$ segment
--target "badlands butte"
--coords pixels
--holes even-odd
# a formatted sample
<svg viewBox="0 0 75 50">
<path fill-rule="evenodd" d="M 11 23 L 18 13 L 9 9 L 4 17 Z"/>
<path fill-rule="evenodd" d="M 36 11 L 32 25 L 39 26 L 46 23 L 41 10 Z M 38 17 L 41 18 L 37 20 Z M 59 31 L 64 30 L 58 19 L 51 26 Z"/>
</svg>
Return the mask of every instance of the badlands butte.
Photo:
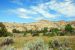
<svg viewBox="0 0 75 50">
<path fill-rule="evenodd" d="M 17 23 L 13 22 L 11 23 L 7 22 L 3 22 L 3 23 L 5 26 L 7 30 L 7 31 L 12 32 L 13 29 L 16 29 L 20 31 L 33 30 L 41 30 L 45 27 L 48 27 L 48 29 L 53 28 L 63 29 L 66 24 L 71 24 L 74 29 L 75 27 L 75 21 L 67 21 L 69 22 L 63 21 L 52 21 L 44 20 L 40 20 L 40 21 L 29 23 Z"/>
</svg>

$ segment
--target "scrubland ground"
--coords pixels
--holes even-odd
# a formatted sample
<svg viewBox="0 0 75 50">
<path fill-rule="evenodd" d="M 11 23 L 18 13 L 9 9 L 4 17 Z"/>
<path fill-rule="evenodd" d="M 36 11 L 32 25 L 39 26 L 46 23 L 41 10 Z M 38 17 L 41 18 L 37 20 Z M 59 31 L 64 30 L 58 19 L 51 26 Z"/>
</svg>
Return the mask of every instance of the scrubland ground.
<svg viewBox="0 0 75 50">
<path fill-rule="evenodd" d="M 0 45 L 4 40 L 4 39 L 8 38 L 12 38 L 14 42 L 13 44 L 5 46 L 0 46 L 1 49 L 0 50 L 2 50 L 6 47 L 9 47 L 9 49 L 11 45 L 11 48 L 17 48 L 14 50 L 24 50 L 26 44 L 27 46 L 32 44 L 30 44 L 31 41 L 33 45 L 33 40 L 35 44 L 35 42 L 38 43 L 38 42 L 35 41 L 41 41 L 40 40 L 41 39 L 45 42 L 43 43 L 47 43 L 48 45 L 49 41 L 56 40 L 56 39 L 60 41 L 68 40 L 67 41 L 69 42 L 69 46 L 73 49 L 71 50 L 75 50 L 75 36 L 56 36 L 52 37 L 44 36 L 37 36 L 31 37 L 33 36 L 29 36 L 25 37 L 0 37 Z M 37 40 L 38 38 L 39 40 Z M 10 48 L 9 50 L 11 50 Z M 44 50 L 46 50 L 45 48 Z M 28 43 L 29 43 L 29 44 L 28 45 Z M 39 44 L 40 44 L 41 43 L 39 43 Z M 32 46 L 31 45 L 31 47 L 32 47 Z M 7 50 L 8 50 L 8 49 L 7 48 Z M 26 49 L 25 48 L 25 50 L 26 50 Z M 27 50 L 28 50 L 28 49 L 27 48 Z"/>
</svg>

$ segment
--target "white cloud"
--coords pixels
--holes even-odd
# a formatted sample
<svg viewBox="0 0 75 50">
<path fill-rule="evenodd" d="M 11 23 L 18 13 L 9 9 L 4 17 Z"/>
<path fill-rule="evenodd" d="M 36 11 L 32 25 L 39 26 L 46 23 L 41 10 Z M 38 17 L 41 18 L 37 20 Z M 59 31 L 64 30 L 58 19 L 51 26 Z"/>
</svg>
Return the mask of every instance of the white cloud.
<svg viewBox="0 0 75 50">
<path fill-rule="evenodd" d="M 11 11 L 14 12 L 16 14 L 17 14 L 18 17 L 24 18 L 28 19 L 34 17 L 34 20 L 39 20 L 43 19 L 48 18 L 52 19 L 57 18 L 63 15 L 67 16 L 68 17 L 75 17 L 75 7 L 71 2 L 73 1 L 69 0 L 65 0 L 65 2 L 58 3 L 56 0 L 52 0 L 49 2 L 40 4 L 37 6 L 31 6 L 31 9 L 19 8 L 18 8 L 14 10 Z M 51 9 L 56 11 L 59 12 L 55 14 L 51 14 L 50 12 L 47 12 Z M 39 15 L 37 19 L 34 15 L 37 15 L 35 16 Z M 40 17 L 39 18 L 39 16 L 40 16 Z"/>
<path fill-rule="evenodd" d="M 50 12 L 47 11 L 49 10 L 48 7 L 50 7 L 45 4 L 41 4 L 36 7 L 31 7 L 33 10 L 41 14 L 43 16 L 41 17 L 48 18 L 55 18 L 59 16 L 60 15 L 55 14 L 55 15 L 50 13 Z"/>
<path fill-rule="evenodd" d="M 55 17 L 55 16 L 51 14 L 47 11 L 40 7 L 38 7 L 34 9 L 36 11 L 42 15 L 43 15 L 43 17 L 47 18 L 51 18 Z"/>
<path fill-rule="evenodd" d="M 55 0 L 53 1 L 47 4 L 49 5 L 47 6 L 51 7 L 49 8 L 55 10 L 61 13 L 62 14 L 67 15 L 65 16 L 71 17 L 75 16 L 75 7 L 72 3 L 71 4 L 72 0 L 65 0 L 65 2 L 57 3 Z"/>
<path fill-rule="evenodd" d="M 19 8 L 15 10 L 19 11 L 18 12 L 26 14 L 37 14 L 37 12 L 35 12 L 35 11 L 31 9 Z"/>
<path fill-rule="evenodd" d="M 32 15 L 34 15 L 38 13 L 32 10 L 30 10 L 23 8 L 18 8 L 16 9 L 11 9 L 7 11 L 10 12 L 11 16 L 12 14 L 16 14 L 18 16 L 16 17 L 24 18 L 29 19 L 27 18 L 32 18 Z"/>
<path fill-rule="evenodd" d="M 15 10 L 18 12 L 19 17 L 24 18 L 32 18 L 33 16 L 33 15 L 37 14 L 37 12 L 33 10 L 30 9 L 30 10 L 23 8 L 19 8 Z"/>
<path fill-rule="evenodd" d="M 49 18 L 56 18 L 60 16 L 61 16 L 61 14 L 66 16 L 67 17 L 75 17 L 75 7 L 72 3 L 72 0 L 65 0 L 65 2 L 60 2 L 59 4 L 56 0 L 52 0 L 49 2 L 41 4 L 36 7 L 32 7 L 32 9 L 36 11 L 42 15 L 44 16 L 42 17 Z M 55 14 L 51 14 L 51 13 L 47 11 L 51 9 L 54 10 L 60 13 Z"/>
<path fill-rule="evenodd" d="M 31 17 L 24 14 L 19 14 L 18 17 L 19 17 L 27 19 L 28 17 L 28 19 L 31 18 Z"/>
<path fill-rule="evenodd" d="M 48 18 L 52 18 L 50 19 L 54 18 L 61 17 L 59 16 L 65 15 L 65 17 L 75 17 L 75 5 L 72 4 L 72 0 L 65 0 L 65 2 L 60 2 L 59 4 L 56 0 L 52 0 L 49 2 L 41 4 L 36 7 L 32 7 L 32 9 L 36 11 L 42 15 L 44 16 L 42 17 Z M 57 11 L 59 13 L 53 14 L 52 14 L 49 12 L 47 11 L 51 9 Z M 40 19 L 39 17 L 38 19 Z"/>
<path fill-rule="evenodd" d="M 42 17 L 36 17 L 38 18 L 34 18 L 34 20 L 41 20 L 45 18 Z"/>
<path fill-rule="evenodd" d="M 22 18 L 26 18 L 27 19 L 27 18 L 32 18 L 34 16 L 35 20 L 39 20 L 43 18 L 55 18 L 57 16 L 49 13 L 49 12 L 44 9 L 44 6 L 41 5 L 41 6 L 37 6 L 37 7 L 32 7 L 32 9 L 19 8 L 12 10 L 11 11 L 9 10 L 9 12 L 13 12 L 14 14 L 17 14 L 17 16 Z M 39 15 L 40 17 L 38 19 L 36 19 L 36 17 L 35 16 Z M 34 16 L 34 15 L 36 15 Z M 42 7 L 41 6 L 42 6 Z M 39 8 L 38 7 L 39 7 Z"/>
</svg>

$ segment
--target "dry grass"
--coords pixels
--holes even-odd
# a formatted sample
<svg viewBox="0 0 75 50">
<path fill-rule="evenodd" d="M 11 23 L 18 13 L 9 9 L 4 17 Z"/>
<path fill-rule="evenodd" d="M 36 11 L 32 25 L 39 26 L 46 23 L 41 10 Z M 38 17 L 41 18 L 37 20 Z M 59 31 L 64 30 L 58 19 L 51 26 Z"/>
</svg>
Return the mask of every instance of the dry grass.
<svg viewBox="0 0 75 50">
<path fill-rule="evenodd" d="M 32 41 L 37 38 L 39 37 L 37 36 L 35 37 L 29 36 L 25 37 L 10 37 L 8 38 L 12 38 L 14 41 L 15 43 L 11 46 L 15 46 L 14 47 L 19 49 L 16 50 L 22 50 L 22 48 L 24 45 L 25 44 L 30 41 Z M 40 38 L 43 38 L 45 42 L 49 42 L 49 41 L 54 39 L 58 39 L 62 41 L 65 39 L 66 39 L 70 41 L 70 44 L 73 49 L 74 50 L 75 50 L 75 36 L 58 36 L 50 37 L 44 36 L 40 36 Z M 6 38 L 8 37 L 1 37 L 0 38 L 0 43 L 2 43 L 2 41 Z"/>
</svg>

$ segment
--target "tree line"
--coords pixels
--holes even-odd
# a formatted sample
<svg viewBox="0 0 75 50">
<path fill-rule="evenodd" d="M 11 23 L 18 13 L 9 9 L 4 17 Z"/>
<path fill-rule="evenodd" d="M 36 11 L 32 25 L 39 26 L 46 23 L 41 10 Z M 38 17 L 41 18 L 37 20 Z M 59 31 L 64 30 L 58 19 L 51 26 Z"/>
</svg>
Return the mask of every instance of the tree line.
<svg viewBox="0 0 75 50">
<path fill-rule="evenodd" d="M 13 29 L 12 31 L 13 33 L 8 32 L 4 24 L 0 22 L 0 37 L 4 36 L 4 37 L 8 36 L 12 36 L 14 32 L 15 33 L 23 33 L 25 37 L 27 34 L 27 33 L 31 33 L 32 36 L 39 36 L 40 33 L 43 33 L 44 36 L 58 36 L 71 35 L 75 35 L 75 29 L 70 25 L 72 24 L 69 24 L 65 25 L 64 29 L 62 30 L 63 29 L 54 28 L 50 28 L 50 30 L 48 30 L 48 27 L 45 27 L 41 30 L 32 30 L 20 31 L 16 29 Z"/>
</svg>

